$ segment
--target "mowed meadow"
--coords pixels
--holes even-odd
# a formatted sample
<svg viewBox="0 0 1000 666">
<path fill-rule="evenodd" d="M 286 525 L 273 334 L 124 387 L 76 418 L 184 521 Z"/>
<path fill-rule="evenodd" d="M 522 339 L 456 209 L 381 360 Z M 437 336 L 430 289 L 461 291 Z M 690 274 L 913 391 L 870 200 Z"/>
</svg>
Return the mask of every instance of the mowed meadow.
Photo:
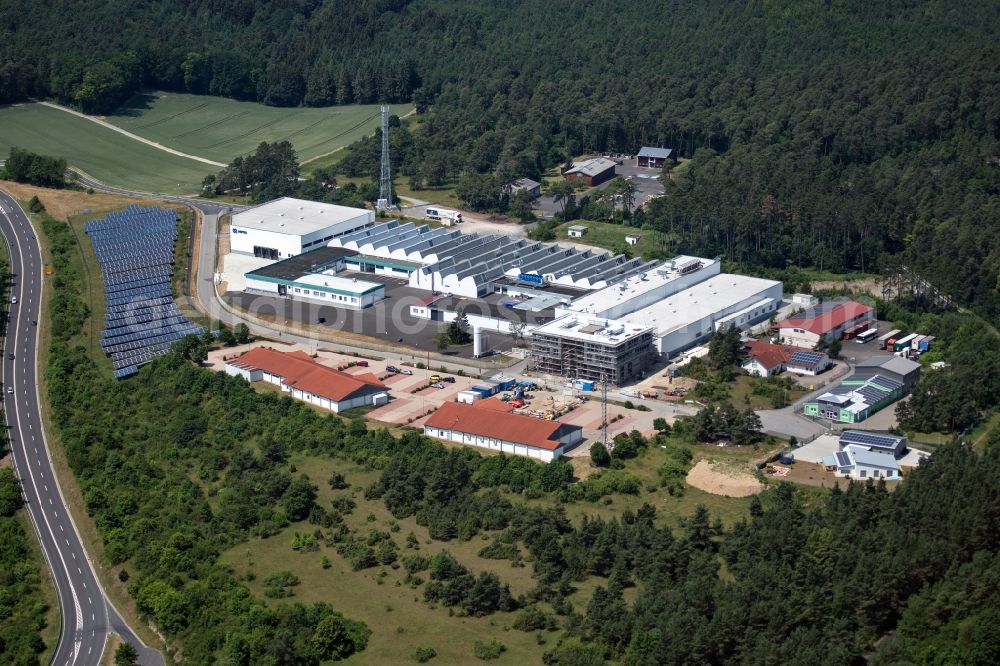
<svg viewBox="0 0 1000 666">
<path fill-rule="evenodd" d="M 0 107 L 0 156 L 6 157 L 11 147 L 15 146 L 39 153 L 67 159 L 68 164 L 105 183 L 133 190 L 175 194 L 197 192 L 203 177 L 215 167 L 169 153 L 148 145 L 86 119 L 62 111 L 37 104 L 23 104 Z"/>
<path fill-rule="evenodd" d="M 104 119 L 115 125 L 142 137 L 182 152 L 217 161 L 227 163 L 235 156 L 251 152 L 263 141 L 272 142 L 287 140 L 293 144 L 301 162 L 327 154 L 375 132 L 380 122 L 378 105 L 355 105 L 319 108 L 280 108 L 222 98 L 185 94 L 158 92 L 137 95 L 127 104 Z M 403 115 L 411 109 L 411 105 L 399 104 L 390 106 L 392 114 Z"/>
<path fill-rule="evenodd" d="M 225 163 L 256 148 L 262 141 L 291 141 L 301 161 L 327 155 L 377 130 L 380 121 L 378 105 L 358 105 L 322 108 L 279 108 L 215 97 L 167 93 L 148 93 L 135 96 L 130 102 L 104 120 L 142 138 L 186 154 Z M 71 165 L 102 182 L 131 190 L 175 194 L 197 193 L 204 177 L 219 168 L 140 142 L 120 132 L 66 112 L 36 104 L 28 103 L 0 107 L 0 156 L 5 157 L 12 145 L 65 159 Z M 393 114 L 404 115 L 413 107 L 403 104 L 390 107 Z"/>
</svg>

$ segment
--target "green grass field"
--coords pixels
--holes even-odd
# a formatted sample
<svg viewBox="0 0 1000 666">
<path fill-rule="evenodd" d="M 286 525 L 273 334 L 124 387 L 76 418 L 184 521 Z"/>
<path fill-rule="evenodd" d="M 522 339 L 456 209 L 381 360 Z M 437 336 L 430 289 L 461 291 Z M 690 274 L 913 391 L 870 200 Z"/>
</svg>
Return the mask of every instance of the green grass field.
<svg viewBox="0 0 1000 666">
<path fill-rule="evenodd" d="M 185 94 L 158 92 L 138 95 L 105 120 L 137 135 L 185 153 L 225 163 L 231 161 L 235 156 L 251 152 L 263 141 L 270 142 L 288 140 L 293 144 L 302 162 L 328 153 L 375 132 L 380 122 L 378 105 L 357 105 L 321 108 L 280 108 L 222 98 Z M 412 109 L 411 105 L 399 104 L 390 106 L 391 113 L 402 115 Z"/>
<path fill-rule="evenodd" d="M 136 190 L 176 194 L 197 192 L 203 177 L 216 169 L 212 166 L 162 151 L 92 122 L 58 110 L 34 104 L 0 107 L 0 154 L 5 158 L 12 145 L 39 153 L 65 158 L 70 165 L 78 167 L 90 175 L 105 183 Z"/>
<path fill-rule="evenodd" d="M 556 228 L 557 241 L 569 241 L 601 248 L 613 251 L 621 251 L 626 249 L 634 256 L 649 258 L 656 256 L 658 251 L 656 242 L 659 234 L 652 231 L 603 222 L 584 220 L 577 220 L 565 223 Z M 586 234 L 581 238 L 569 238 L 568 233 L 568 228 L 574 225 L 582 225 L 588 227 Z M 641 236 L 639 242 L 633 246 L 626 245 L 625 235 L 636 235 Z"/>
</svg>

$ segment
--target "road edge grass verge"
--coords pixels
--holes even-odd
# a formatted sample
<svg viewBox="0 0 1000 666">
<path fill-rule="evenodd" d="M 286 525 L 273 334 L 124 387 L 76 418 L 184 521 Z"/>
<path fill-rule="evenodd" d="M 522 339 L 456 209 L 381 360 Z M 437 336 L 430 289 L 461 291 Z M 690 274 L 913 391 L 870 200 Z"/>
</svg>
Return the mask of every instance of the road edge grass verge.
<svg viewBox="0 0 1000 666">
<path fill-rule="evenodd" d="M 86 508 L 80 487 L 65 455 L 61 437 L 52 420 L 52 409 L 49 403 L 48 362 L 52 344 L 52 337 L 50 313 L 54 292 L 51 276 L 44 275 L 42 287 L 42 310 L 39 323 L 39 350 L 44 352 L 45 363 L 40 365 L 38 374 L 41 418 L 54 471 L 59 483 L 69 511 L 108 601 L 146 645 L 169 654 L 169 647 L 161 636 L 141 618 L 134 600 L 128 593 L 127 585 L 118 578 L 120 567 L 107 566 L 103 540 Z M 51 266 L 52 258 L 50 238 L 40 229 L 43 220 L 47 217 L 56 223 L 69 224 L 42 213 L 29 213 L 41 250 L 43 265 Z M 89 317 L 96 316 L 93 306 L 94 292 L 89 283 L 81 286 L 81 296 L 91 309 Z M 81 264 L 80 269 L 81 281 L 86 282 L 92 278 Z M 85 251 L 81 245 L 74 261 L 84 262 Z"/>
</svg>

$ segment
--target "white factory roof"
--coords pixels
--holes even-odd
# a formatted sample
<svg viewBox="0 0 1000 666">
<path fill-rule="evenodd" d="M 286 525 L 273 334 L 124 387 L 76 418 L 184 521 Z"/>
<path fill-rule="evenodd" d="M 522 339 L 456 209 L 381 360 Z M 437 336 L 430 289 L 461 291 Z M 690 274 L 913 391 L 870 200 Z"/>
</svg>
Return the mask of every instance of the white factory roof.
<svg viewBox="0 0 1000 666">
<path fill-rule="evenodd" d="M 232 219 L 233 226 L 249 229 L 260 229 L 268 232 L 301 236 L 324 229 L 339 223 L 370 214 L 369 210 L 285 197 L 259 205 L 234 215 Z"/>
<path fill-rule="evenodd" d="M 572 302 L 569 308 L 582 313 L 602 313 L 619 303 L 638 297 L 647 292 L 659 289 L 682 276 L 681 270 L 693 262 L 700 262 L 703 268 L 714 263 L 720 263 L 716 260 L 680 255 L 647 272 L 633 276 L 604 288 L 584 295 Z"/>
<path fill-rule="evenodd" d="M 363 294 L 383 286 L 379 283 L 342 277 L 320 273 L 315 273 L 302 276 L 294 281 L 296 285 L 320 287 L 324 290 L 334 290 L 359 295 Z"/>
<path fill-rule="evenodd" d="M 556 335 L 560 337 L 581 340 L 591 340 L 598 343 L 613 346 L 632 338 L 649 330 L 650 326 L 643 326 L 620 320 L 612 320 L 572 314 L 557 318 L 535 329 L 533 334 L 543 334 Z"/>
<path fill-rule="evenodd" d="M 781 282 L 759 278 L 730 274 L 719 274 L 678 293 L 634 312 L 626 317 L 628 321 L 655 328 L 662 335 L 699 321 L 709 315 L 713 315 L 775 287 L 781 288 Z"/>
</svg>

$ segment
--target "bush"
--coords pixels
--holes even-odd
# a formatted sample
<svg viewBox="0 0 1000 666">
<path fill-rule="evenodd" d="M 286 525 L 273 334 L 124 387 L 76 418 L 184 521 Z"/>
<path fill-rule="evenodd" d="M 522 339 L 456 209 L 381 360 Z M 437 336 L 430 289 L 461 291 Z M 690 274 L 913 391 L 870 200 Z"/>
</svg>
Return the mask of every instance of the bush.
<svg viewBox="0 0 1000 666">
<path fill-rule="evenodd" d="M 484 643 L 476 640 L 473 653 L 475 657 L 481 660 L 494 660 L 499 658 L 503 652 L 507 649 L 505 645 L 494 639 L 488 643 Z"/>
<path fill-rule="evenodd" d="M 418 647 L 413 656 L 414 660 L 420 663 L 424 663 L 437 656 L 436 651 L 430 647 Z"/>
</svg>

